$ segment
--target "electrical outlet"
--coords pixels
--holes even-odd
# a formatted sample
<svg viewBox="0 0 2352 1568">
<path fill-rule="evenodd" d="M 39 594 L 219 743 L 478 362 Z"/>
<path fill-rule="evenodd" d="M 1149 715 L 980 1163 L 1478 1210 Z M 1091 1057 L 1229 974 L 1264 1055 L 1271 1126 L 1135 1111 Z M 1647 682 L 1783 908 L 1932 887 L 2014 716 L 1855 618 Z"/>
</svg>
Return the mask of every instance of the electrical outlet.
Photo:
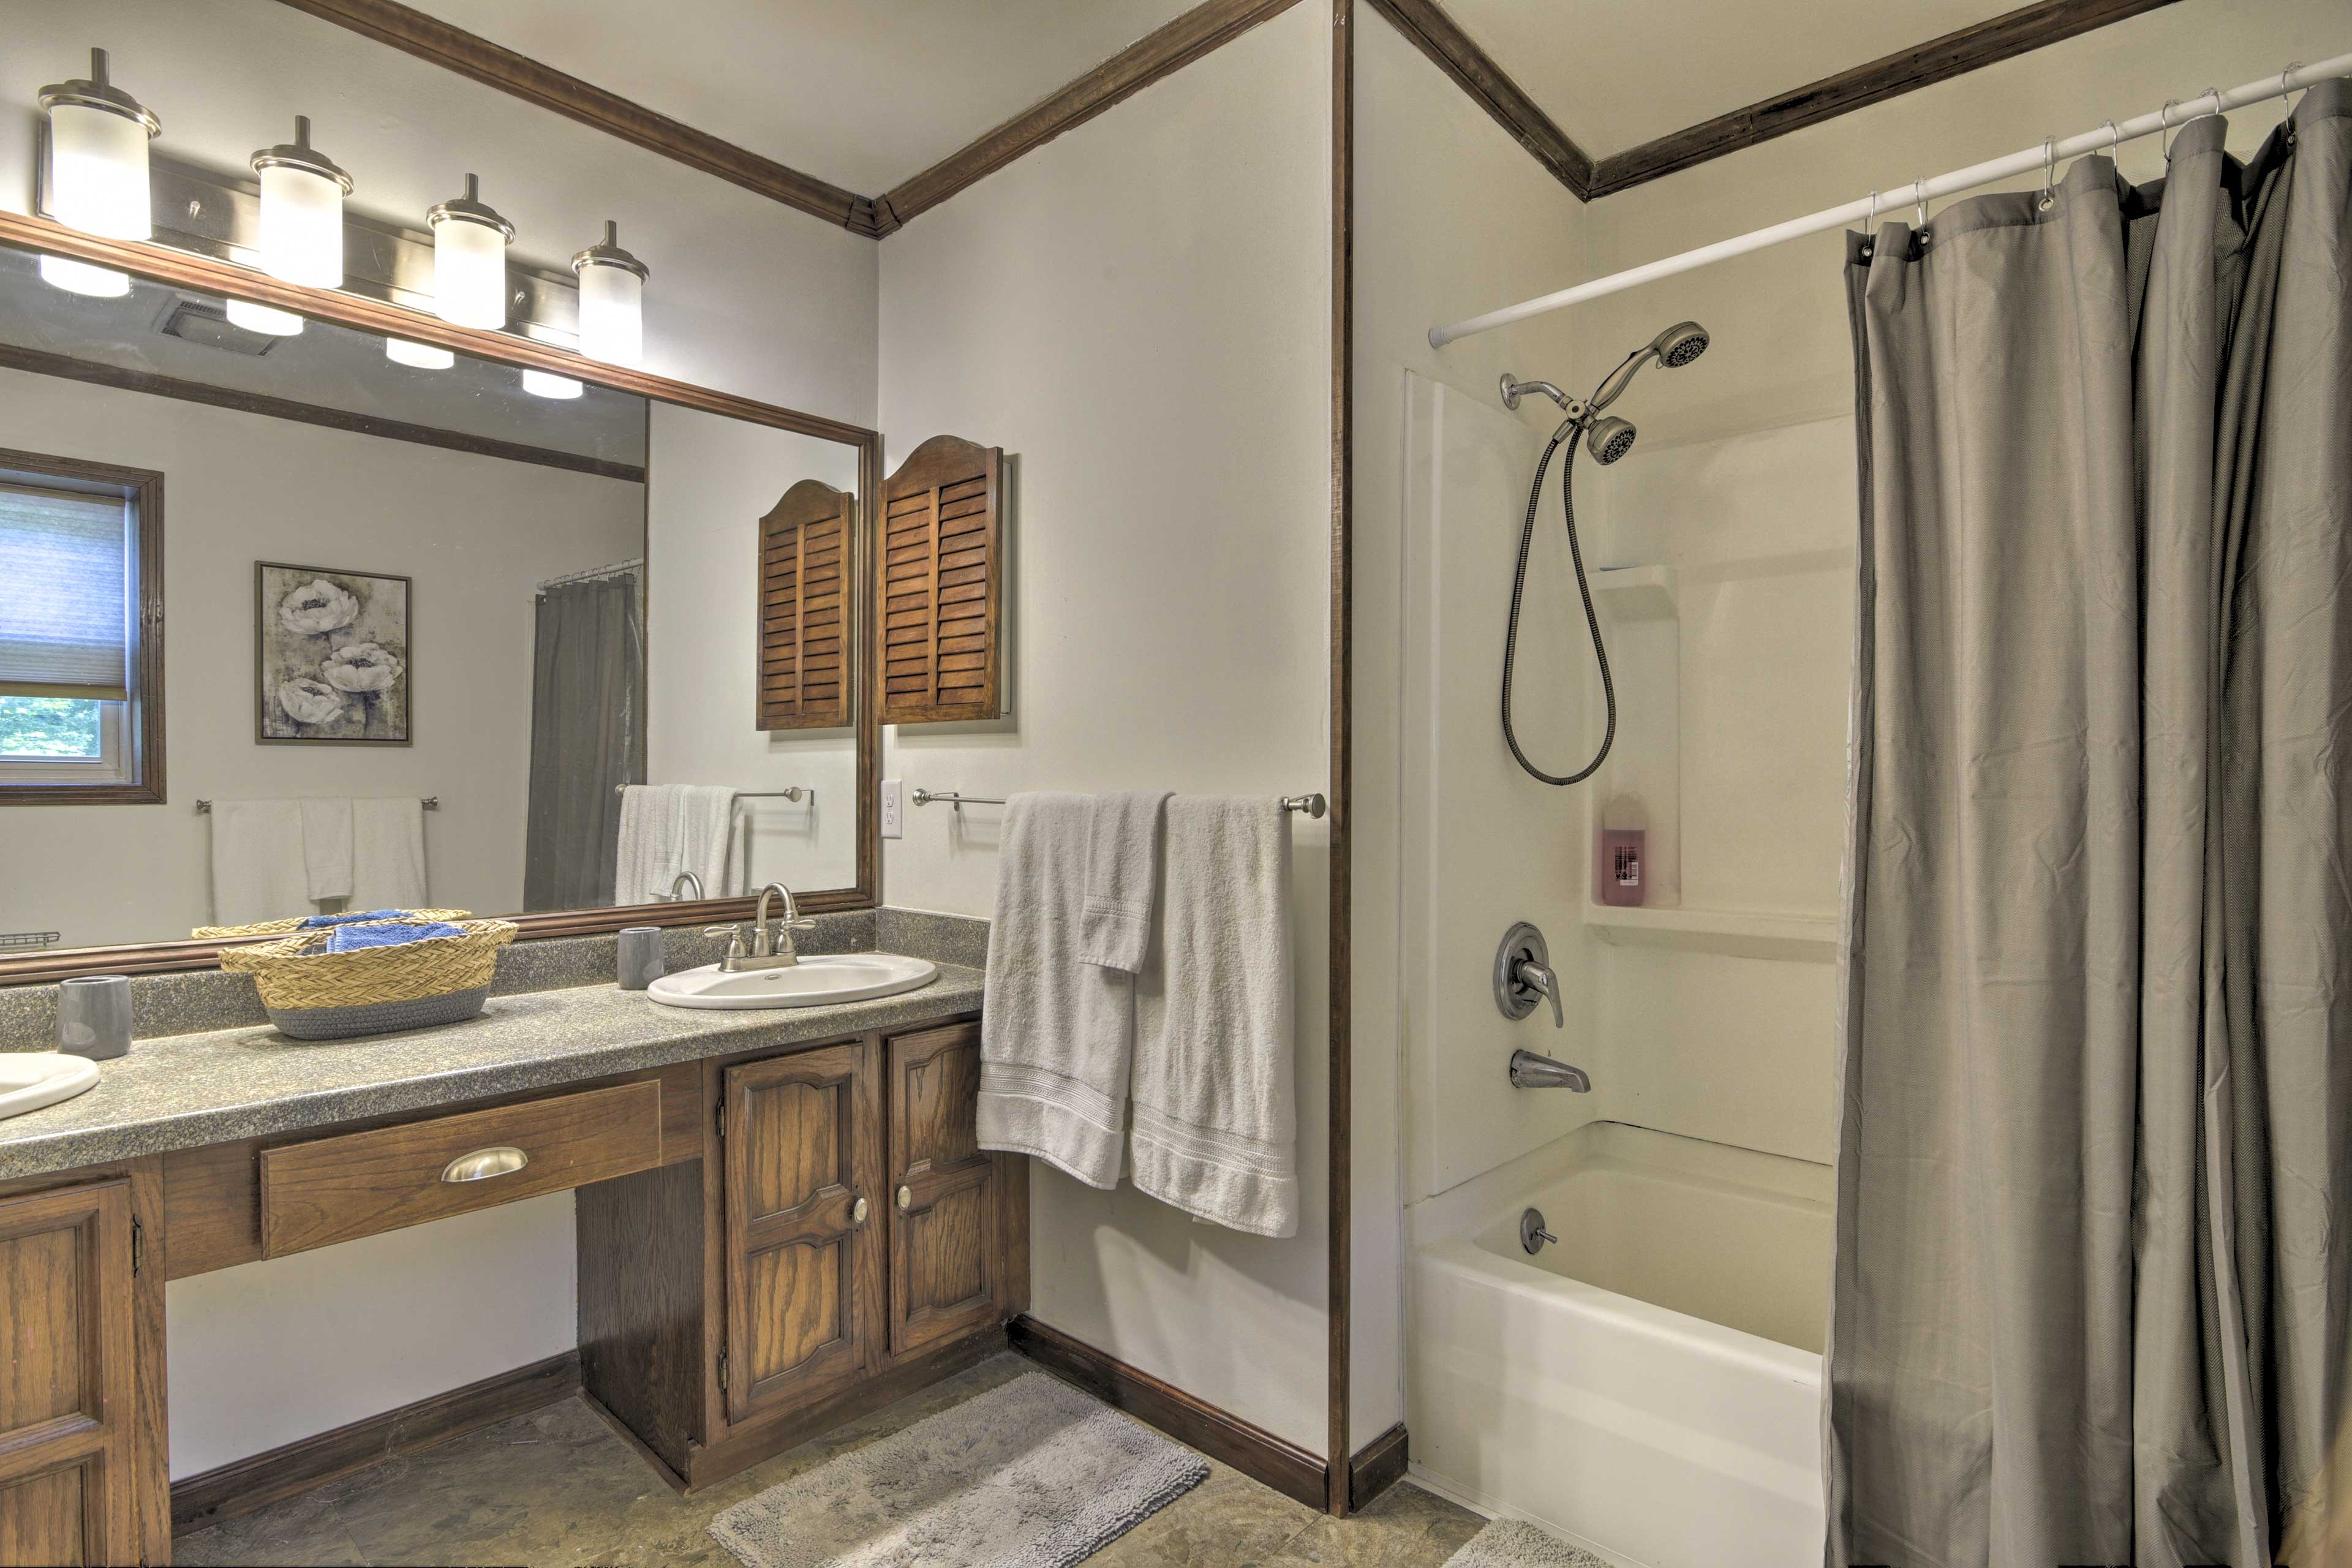
<svg viewBox="0 0 2352 1568">
<path fill-rule="evenodd" d="M 880 811 L 880 836 L 885 838 L 899 838 L 903 837 L 902 796 L 901 780 L 885 778 L 881 783 Z"/>
</svg>

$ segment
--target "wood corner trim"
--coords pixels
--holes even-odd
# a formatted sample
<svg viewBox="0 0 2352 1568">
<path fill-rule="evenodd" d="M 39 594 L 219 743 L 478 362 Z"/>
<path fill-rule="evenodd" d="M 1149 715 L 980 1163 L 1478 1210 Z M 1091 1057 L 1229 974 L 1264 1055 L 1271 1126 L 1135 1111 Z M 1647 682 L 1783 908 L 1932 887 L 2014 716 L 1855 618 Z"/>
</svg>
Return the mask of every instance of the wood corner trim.
<svg viewBox="0 0 2352 1568">
<path fill-rule="evenodd" d="M 352 31 L 771 199 L 861 234 L 877 235 L 872 200 L 700 131 L 394 0 L 280 0 L 280 4 Z"/>
<path fill-rule="evenodd" d="M 991 130 L 945 159 L 897 185 L 875 202 L 877 213 L 887 214 L 885 235 L 1012 162 L 1287 9 L 1297 0 L 1205 0 L 1019 114 Z"/>
<path fill-rule="evenodd" d="M 1561 130 L 1486 51 L 1478 46 L 1434 0 L 1369 0 L 1373 8 L 1391 22 L 1580 201 L 1592 199 L 1595 161 Z"/>
<path fill-rule="evenodd" d="M 1013 1319 L 1006 1327 L 1011 1348 L 1065 1381 L 1312 1509 L 1327 1508 L 1326 1462 L 1294 1444 L 1024 1314 Z"/>
<path fill-rule="evenodd" d="M 170 1517 L 174 1534 L 197 1531 L 323 1485 L 384 1459 L 415 1453 L 471 1431 L 566 1398 L 581 1388 L 580 1358 L 575 1350 L 274 1448 L 173 1483 L 170 1488 Z"/>
<path fill-rule="evenodd" d="M 1409 1458 L 1409 1434 L 1403 1423 L 1398 1422 L 1354 1455 L 1349 1461 L 1349 1490 L 1352 1510 L 1360 1512 L 1405 1476 Z"/>
<path fill-rule="evenodd" d="M 2175 3 L 2171 0 L 2041 0 L 1604 158 L 1586 190 L 1589 199 L 1609 195 L 1876 103 Z"/>
</svg>

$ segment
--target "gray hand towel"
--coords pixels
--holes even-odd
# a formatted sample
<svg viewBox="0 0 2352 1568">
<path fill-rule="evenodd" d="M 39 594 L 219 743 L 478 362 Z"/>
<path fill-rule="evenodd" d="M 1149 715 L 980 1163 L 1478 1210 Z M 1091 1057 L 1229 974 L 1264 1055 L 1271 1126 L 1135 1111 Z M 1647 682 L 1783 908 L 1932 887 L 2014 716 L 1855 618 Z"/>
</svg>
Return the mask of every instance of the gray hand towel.
<svg viewBox="0 0 2352 1568">
<path fill-rule="evenodd" d="M 1080 948 L 1092 799 L 1077 794 L 1022 794 L 1008 800 L 989 945 L 978 1119 L 979 1143 L 982 1148 L 1034 1154 L 1098 1189 L 1117 1185 L 1125 1141 L 1125 1103 L 1135 1035 L 1135 976 L 1081 961 Z"/>
<path fill-rule="evenodd" d="M 1299 1204 L 1296 1156 L 1294 1009 L 1289 919 L 1291 837 L 1286 816 L 1274 796 L 1179 797 L 1168 802 L 1158 942 L 1136 982 L 1138 1037 L 1133 1071 L 1132 1179 L 1136 1188 L 1206 1220 L 1253 1234 L 1280 1237 L 1297 1233 Z"/>
<path fill-rule="evenodd" d="M 1150 939 L 1158 885 L 1161 829 L 1169 791 L 1112 793 L 1094 798 L 1087 858 L 1081 955 L 1085 963 L 1131 973 L 1142 969 Z"/>
</svg>

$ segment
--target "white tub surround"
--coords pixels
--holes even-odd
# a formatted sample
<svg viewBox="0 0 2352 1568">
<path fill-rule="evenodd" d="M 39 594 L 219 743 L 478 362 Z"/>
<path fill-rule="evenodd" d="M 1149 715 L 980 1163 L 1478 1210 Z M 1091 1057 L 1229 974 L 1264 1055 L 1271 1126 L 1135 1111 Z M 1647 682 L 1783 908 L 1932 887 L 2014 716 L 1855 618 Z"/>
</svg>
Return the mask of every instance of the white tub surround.
<svg viewBox="0 0 2352 1568">
<path fill-rule="evenodd" d="M 1411 1209 L 1407 1405 L 1416 1468 L 1442 1489 L 1491 1512 L 1532 1518 L 1578 1543 L 1643 1568 L 1795 1568 L 1819 1562 L 1822 1537 L 1819 1404 L 1833 1196 L 1829 1167 L 1599 1121 Z M 1530 1258 L 1519 1246 L 1519 1215 L 1532 1205 L 1559 1240 Z"/>
</svg>

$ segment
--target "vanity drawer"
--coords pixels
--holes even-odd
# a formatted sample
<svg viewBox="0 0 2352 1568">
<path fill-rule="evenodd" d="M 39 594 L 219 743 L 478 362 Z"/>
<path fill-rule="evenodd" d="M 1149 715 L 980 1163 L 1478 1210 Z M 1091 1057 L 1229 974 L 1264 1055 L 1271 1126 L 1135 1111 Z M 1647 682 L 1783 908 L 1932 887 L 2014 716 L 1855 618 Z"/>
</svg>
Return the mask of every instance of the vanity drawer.
<svg viewBox="0 0 2352 1568">
<path fill-rule="evenodd" d="M 658 1165 L 661 1159 L 661 1089 L 654 1081 L 615 1086 L 260 1151 L 260 1236 L 265 1257 L 280 1256 L 625 1175 Z"/>
</svg>

